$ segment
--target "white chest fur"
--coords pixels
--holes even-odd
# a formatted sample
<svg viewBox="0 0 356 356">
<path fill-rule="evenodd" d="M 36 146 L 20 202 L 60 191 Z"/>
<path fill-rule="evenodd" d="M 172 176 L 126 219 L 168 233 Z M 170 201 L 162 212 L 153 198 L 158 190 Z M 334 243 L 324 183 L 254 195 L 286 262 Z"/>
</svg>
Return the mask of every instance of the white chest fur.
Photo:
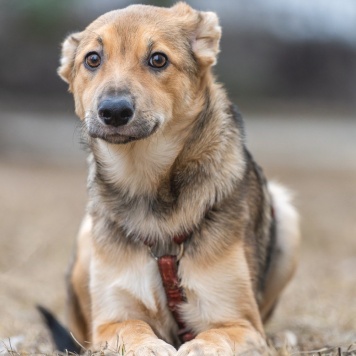
<svg viewBox="0 0 356 356">
<path fill-rule="evenodd" d="M 101 162 L 101 166 L 104 171 L 106 180 L 125 192 L 126 197 L 135 199 L 136 203 L 122 213 L 120 217 L 122 226 L 127 235 L 136 236 L 146 236 L 155 239 L 160 239 L 162 242 L 167 241 L 167 237 L 171 237 L 179 233 L 187 226 L 193 226 L 195 220 L 199 219 L 200 209 L 197 209 L 193 214 L 185 209 L 181 209 L 168 218 L 162 219 L 158 218 L 152 210 L 151 201 L 146 198 L 150 196 L 154 199 L 157 194 L 162 177 L 171 167 L 179 153 L 182 147 L 181 139 L 167 136 L 157 135 L 149 139 L 134 143 L 129 146 L 121 146 L 110 145 L 103 141 L 99 141 L 99 150 L 97 154 Z"/>
<path fill-rule="evenodd" d="M 105 171 L 107 178 L 112 183 L 128 191 L 130 195 L 150 193 L 156 189 L 160 177 L 170 168 L 178 154 L 181 146 L 177 139 L 160 135 L 147 140 L 129 144 L 131 146 L 111 145 L 99 139 L 99 155 Z"/>
</svg>

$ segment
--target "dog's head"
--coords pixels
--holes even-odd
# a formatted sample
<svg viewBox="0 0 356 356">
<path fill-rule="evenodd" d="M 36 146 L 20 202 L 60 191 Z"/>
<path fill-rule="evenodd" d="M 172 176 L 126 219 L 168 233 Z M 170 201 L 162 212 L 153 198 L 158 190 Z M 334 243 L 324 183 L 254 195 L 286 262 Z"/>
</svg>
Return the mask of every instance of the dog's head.
<svg viewBox="0 0 356 356">
<path fill-rule="evenodd" d="M 184 3 L 179 3 L 171 8 L 162 8 L 140 5 L 134 5 L 122 10 L 112 11 L 100 17 L 92 23 L 82 32 L 72 34 L 63 42 L 61 62 L 58 73 L 69 85 L 69 89 L 74 96 L 77 115 L 83 120 L 90 136 L 103 139 L 110 143 L 124 143 L 147 137 L 171 120 L 183 120 L 193 112 L 195 103 L 201 89 L 202 81 L 216 61 L 221 33 L 217 17 L 213 12 L 197 12 Z"/>
</svg>

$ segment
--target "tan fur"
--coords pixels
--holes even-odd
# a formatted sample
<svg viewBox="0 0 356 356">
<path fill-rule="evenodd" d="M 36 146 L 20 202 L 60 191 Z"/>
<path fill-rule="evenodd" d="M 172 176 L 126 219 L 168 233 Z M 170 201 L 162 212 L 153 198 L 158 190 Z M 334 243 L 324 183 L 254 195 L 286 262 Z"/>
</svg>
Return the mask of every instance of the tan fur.
<svg viewBox="0 0 356 356">
<path fill-rule="evenodd" d="M 72 331 L 76 336 L 77 340 L 83 344 L 91 338 L 90 333 L 89 326 L 91 323 L 91 305 L 89 289 L 89 266 L 91 258 L 91 250 L 92 246 L 91 239 L 91 234 L 92 222 L 90 216 L 87 216 L 83 221 L 78 237 L 75 260 L 70 272 L 69 286 L 76 297 L 75 300 L 71 300 L 70 307 L 67 313 L 67 317 Z"/>
<path fill-rule="evenodd" d="M 81 32 L 70 36 L 64 41 L 59 75 L 67 82 L 75 100 L 76 113 L 83 122 L 91 152 L 89 159 L 89 197 L 88 212 L 79 235 L 76 256 L 70 275 L 69 326 L 81 343 L 90 342 L 95 349 L 108 343 L 108 348 L 140 355 L 175 355 L 176 351 L 172 345 L 179 348 L 177 355 L 229 355 L 253 351 L 261 354 L 266 347 L 262 322 L 270 313 L 281 291 L 293 274 L 299 237 L 297 216 L 284 190 L 272 185 L 267 187 L 261 172 L 245 149 L 241 124 L 221 86 L 216 83 L 210 69 L 216 63 L 221 33 L 217 17 L 213 12 L 197 12 L 182 2 L 169 9 L 137 5 L 103 15 Z M 157 265 L 143 241 L 150 241 L 156 254 L 177 253 L 171 238 L 182 233 L 191 235 L 185 246 L 185 252 L 179 264 L 179 275 L 187 300 L 181 307 L 182 318 L 197 337 L 181 347 L 177 334 L 177 326 L 168 308 Z M 135 115 L 127 125 L 117 128 L 108 128 L 101 124 L 97 114 L 99 101 L 106 95 L 119 95 L 123 92 L 128 93 L 135 99 Z M 154 73 L 147 65 L 149 54 L 156 52 L 166 53 L 170 64 L 163 70 Z M 100 53 L 102 62 L 99 68 L 91 71 L 82 64 L 86 55 L 93 51 Z M 276 241 L 272 240 L 273 228 L 271 204 L 276 214 Z"/>
</svg>

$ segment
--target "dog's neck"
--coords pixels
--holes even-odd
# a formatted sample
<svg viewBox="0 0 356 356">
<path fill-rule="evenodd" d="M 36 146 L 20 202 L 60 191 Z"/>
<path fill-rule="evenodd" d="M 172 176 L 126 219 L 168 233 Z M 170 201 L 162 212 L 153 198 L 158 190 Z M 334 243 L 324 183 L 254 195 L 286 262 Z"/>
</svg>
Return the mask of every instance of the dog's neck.
<svg viewBox="0 0 356 356">
<path fill-rule="evenodd" d="M 121 189 L 126 191 L 131 196 L 138 194 L 150 194 L 156 191 L 161 179 L 171 167 L 177 157 L 183 146 L 184 142 L 182 135 L 167 131 L 166 132 L 158 133 L 147 139 L 122 145 L 117 145 L 109 144 L 102 140 L 98 140 L 95 153 L 102 166 L 102 170 L 105 175 L 106 180 Z"/>
</svg>

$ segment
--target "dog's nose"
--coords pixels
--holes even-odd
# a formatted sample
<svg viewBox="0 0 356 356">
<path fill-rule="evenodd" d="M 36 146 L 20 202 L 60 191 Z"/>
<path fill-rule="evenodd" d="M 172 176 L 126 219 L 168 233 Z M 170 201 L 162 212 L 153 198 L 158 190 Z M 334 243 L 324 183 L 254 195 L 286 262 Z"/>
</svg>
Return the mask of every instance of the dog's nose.
<svg viewBox="0 0 356 356">
<path fill-rule="evenodd" d="M 134 114 L 134 109 L 133 104 L 130 99 L 119 97 L 121 98 L 115 98 L 105 99 L 99 104 L 98 109 L 98 114 L 101 120 L 107 125 L 116 127 L 126 125 L 133 116 Z"/>
</svg>

